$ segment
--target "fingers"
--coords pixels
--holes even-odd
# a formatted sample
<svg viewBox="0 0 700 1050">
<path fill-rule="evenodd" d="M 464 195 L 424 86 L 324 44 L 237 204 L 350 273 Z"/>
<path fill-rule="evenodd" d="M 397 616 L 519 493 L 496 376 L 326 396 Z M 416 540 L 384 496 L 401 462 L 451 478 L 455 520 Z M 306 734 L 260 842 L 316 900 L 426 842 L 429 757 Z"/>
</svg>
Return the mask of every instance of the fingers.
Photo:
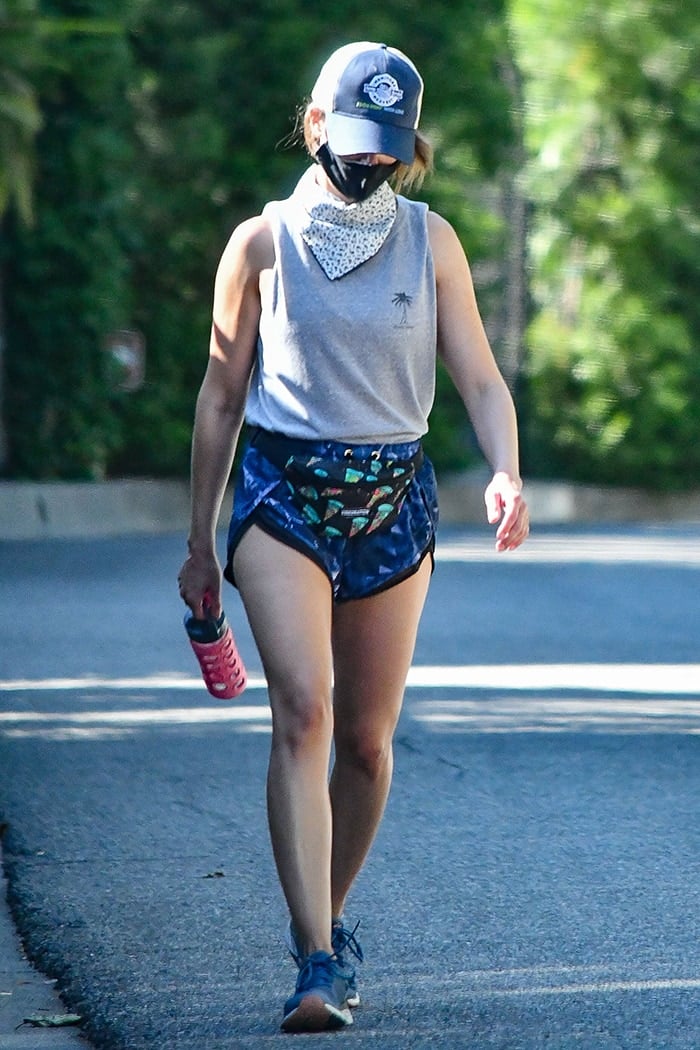
<svg viewBox="0 0 700 1050">
<path fill-rule="evenodd" d="M 199 619 L 205 618 L 203 607 L 203 596 L 198 596 L 196 591 L 191 591 L 184 580 L 180 577 L 178 577 L 179 594 L 184 603 L 191 609 L 193 616 Z"/>
<path fill-rule="evenodd" d="M 522 544 L 529 534 L 529 518 L 527 506 L 522 498 L 518 498 L 516 504 L 507 510 L 499 527 L 496 534 L 496 550 L 501 551 L 514 550 Z"/>
<path fill-rule="evenodd" d="M 500 519 L 504 510 L 504 503 L 501 494 L 491 486 L 486 490 L 485 499 L 488 524 L 496 524 Z"/>
<path fill-rule="evenodd" d="M 486 490 L 485 499 L 487 517 L 490 524 L 500 523 L 496 533 L 496 550 L 501 551 L 515 550 L 529 535 L 529 516 L 527 506 L 522 496 L 519 485 L 515 484 L 510 477 L 504 474 L 497 474 Z"/>
<path fill-rule="evenodd" d="M 218 562 L 209 560 L 200 563 L 190 556 L 186 560 L 182 567 L 178 576 L 178 585 L 180 597 L 191 610 L 194 616 L 199 619 L 204 619 L 212 616 L 218 619 L 221 614 L 221 573 Z"/>
<path fill-rule="evenodd" d="M 221 615 L 222 609 L 220 590 L 218 586 L 216 589 L 208 588 L 204 594 L 201 603 L 203 617 L 212 617 L 217 620 Z"/>
</svg>

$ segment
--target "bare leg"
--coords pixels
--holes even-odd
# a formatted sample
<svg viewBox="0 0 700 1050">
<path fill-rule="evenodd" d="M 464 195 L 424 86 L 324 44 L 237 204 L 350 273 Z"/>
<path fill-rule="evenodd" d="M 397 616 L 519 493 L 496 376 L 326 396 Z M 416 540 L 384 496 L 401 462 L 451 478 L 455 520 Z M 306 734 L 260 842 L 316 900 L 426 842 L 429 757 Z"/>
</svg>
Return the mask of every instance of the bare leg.
<svg viewBox="0 0 700 1050">
<path fill-rule="evenodd" d="M 305 955 L 320 950 L 330 952 L 331 898 L 330 886 L 331 818 L 328 778 L 333 719 L 331 696 L 331 644 L 332 594 L 328 578 L 312 561 L 253 525 L 241 540 L 233 561 L 236 578 L 266 674 L 274 723 L 268 777 L 268 816 L 274 856 L 299 943 Z"/>
<path fill-rule="evenodd" d="M 430 579 L 430 558 L 426 557 L 418 572 L 394 587 L 375 596 L 338 605 L 334 613 L 333 636 L 334 668 L 335 762 L 330 785 L 333 816 L 333 841 L 331 871 L 332 912 L 334 916 L 342 915 L 347 894 L 368 853 L 382 818 L 390 787 L 393 768 L 392 739 L 401 709 L 406 679 L 414 651 L 417 631 Z"/>
</svg>

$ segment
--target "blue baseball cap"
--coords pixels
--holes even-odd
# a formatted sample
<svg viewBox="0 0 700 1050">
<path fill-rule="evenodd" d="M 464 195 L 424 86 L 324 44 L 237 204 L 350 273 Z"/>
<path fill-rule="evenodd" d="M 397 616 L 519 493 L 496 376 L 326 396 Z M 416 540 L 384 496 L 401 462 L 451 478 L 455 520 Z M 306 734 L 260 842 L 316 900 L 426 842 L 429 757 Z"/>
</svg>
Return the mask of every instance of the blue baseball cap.
<svg viewBox="0 0 700 1050">
<path fill-rule="evenodd" d="M 325 111 L 328 142 L 333 152 L 341 156 L 357 154 L 378 153 L 389 155 L 406 164 L 411 164 L 415 157 L 415 143 L 423 95 L 423 81 L 414 64 L 400 51 L 384 44 L 364 41 L 343 46 L 331 55 L 322 68 L 311 95 L 311 102 Z"/>
</svg>

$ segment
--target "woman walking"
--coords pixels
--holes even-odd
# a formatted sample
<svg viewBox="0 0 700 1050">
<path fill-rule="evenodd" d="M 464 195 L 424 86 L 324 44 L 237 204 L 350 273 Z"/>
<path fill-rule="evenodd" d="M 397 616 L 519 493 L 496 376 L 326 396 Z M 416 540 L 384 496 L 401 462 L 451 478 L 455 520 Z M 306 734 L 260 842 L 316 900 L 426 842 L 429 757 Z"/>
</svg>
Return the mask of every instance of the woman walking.
<svg viewBox="0 0 700 1050">
<path fill-rule="evenodd" d="M 267 795 L 270 833 L 279 878 L 290 912 L 289 946 L 299 968 L 295 990 L 283 1007 L 284 1031 L 316 1031 L 350 1024 L 359 996 L 352 964 L 363 955 L 344 918 L 346 899 L 380 826 L 392 778 L 392 743 L 432 568 L 438 510 L 433 469 L 421 446 L 434 396 L 436 359 L 439 353 L 463 400 L 493 474 L 485 494 L 487 518 L 496 528 L 496 549 L 514 550 L 528 535 L 528 514 L 521 492 L 515 410 L 483 330 L 465 254 L 451 226 L 423 203 L 408 200 L 397 191 L 418 182 L 431 167 L 431 150 L 418 129 L 424 82 L 403 52 L 382 44 L 361 41 L 336 50 L 322 68 L 304 115 L 305 143 L 313 160 L 288 200 L 272 203 L 233 232 L 216 275 L 209 362 L 197 402 L 192 453 L 192 514 L 188 556 L 180 572 L 181 595 L 196 617 L 221 613 L 221 569 L 215 553 L 215 527 L 243 421 L 251 433 L 237 480 L 224 576 L 239 589 L 267 678 L 273 719 Z"/>
</svg>

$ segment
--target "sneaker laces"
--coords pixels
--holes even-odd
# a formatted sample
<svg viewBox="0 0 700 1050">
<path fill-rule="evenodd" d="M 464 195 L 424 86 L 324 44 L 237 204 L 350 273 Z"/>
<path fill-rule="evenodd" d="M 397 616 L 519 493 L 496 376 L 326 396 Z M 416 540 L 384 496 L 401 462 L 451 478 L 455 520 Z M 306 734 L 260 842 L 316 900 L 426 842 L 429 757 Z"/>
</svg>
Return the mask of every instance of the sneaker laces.
<svg viewBox="0 0 700 1050">
<path fill-rule="evenodd" d="M 345 974 L 339 970 L 339 962 L 337 954 L 329 955 L 324 952 L 317 952 L 309 956 L 303 961 L 297 978 L 296 987 L 297 992 L 303 992 L 311 989 L 325 987 L 332 990 L 334 981 L 339 976 L 345 978 Z"/>
<path fill-rule="evenodd" d="M 336 957 L 342 962 L 342 954 L 347 948 L 351 953 L 359 962 L 363 961 L 363 951 L 355 935 L 360 923 L 359 919 L 351 931 L 343 925 L 342 920 L 337 920 L 333 922 L 332 935 L 332 945 Z"/>
</svg>

